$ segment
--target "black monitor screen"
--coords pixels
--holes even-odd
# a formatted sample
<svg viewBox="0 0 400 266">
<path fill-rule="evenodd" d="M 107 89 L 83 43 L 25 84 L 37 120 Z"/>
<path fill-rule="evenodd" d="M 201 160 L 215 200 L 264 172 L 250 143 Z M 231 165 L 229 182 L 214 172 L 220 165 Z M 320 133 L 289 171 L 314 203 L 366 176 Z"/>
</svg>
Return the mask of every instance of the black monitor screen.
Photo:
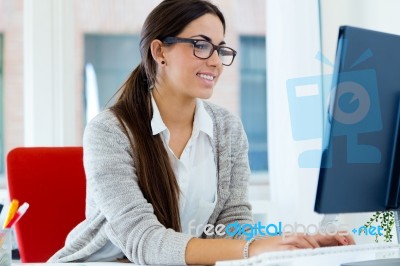
<svg viewBox="0 0 400 266">
<path fill-rule="evenodd" d="M 344 26 L 340 28 L 328 115 L 323 141 L 323 150 L 315 207 L 315 211 L 321 213 L 339 213 L 376 211 L 398 208 L 398 186 L 400 162 L 396 153 L 400 89 L 400 36 L 352 27 Z"/>
</svg>

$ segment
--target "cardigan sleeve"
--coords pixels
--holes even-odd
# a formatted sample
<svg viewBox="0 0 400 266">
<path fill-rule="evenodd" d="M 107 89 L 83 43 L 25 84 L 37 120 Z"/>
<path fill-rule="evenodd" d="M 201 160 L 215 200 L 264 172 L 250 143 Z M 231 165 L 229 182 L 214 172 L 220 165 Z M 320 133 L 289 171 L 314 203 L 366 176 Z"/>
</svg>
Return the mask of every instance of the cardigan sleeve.
<svg viewBox="0 0 400 266">
<path fill-rule="evenodd" d="M 86 128 L 83 139 L 84 153 L 84 164 L 87 177 L 87 192 L 106 219 L 105 231 L 109 239 L 118 246 L 129 260 L 138 264 L 185 264 L 185 250 L 188 242 L 192 236 L 167 229 L 160 223 L 154 213 L 152 205 L 145 199 L 138 185 L 133 156 L 129 141 L 117 119 L 109 111 L 109 115 L 115 119 L 96 120 L 91 122 Z"/>
</svg>

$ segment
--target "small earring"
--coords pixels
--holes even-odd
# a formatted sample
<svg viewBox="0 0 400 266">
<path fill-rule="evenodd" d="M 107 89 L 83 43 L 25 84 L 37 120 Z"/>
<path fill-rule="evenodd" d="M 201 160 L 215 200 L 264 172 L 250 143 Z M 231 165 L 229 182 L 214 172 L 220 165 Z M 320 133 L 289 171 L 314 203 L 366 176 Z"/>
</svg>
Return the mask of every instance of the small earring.
<svg viewBox="0 0 400 266">
<path fill-rule="evenodd" d="M 165 64 L 165 61 L 161 61 L 161 64 Z"/>
</svg>

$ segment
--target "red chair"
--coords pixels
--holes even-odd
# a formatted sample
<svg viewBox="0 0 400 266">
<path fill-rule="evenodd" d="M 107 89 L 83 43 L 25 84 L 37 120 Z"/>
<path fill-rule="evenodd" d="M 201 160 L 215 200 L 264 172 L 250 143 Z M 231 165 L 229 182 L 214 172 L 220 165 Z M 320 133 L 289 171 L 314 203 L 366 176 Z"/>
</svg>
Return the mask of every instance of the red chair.
<svg viewBox="0 0 400 266">
<path fill-rule="evenodd" d="M 15 227 L 19 249 L 22 262 L 45 262 L 58 250 L 64 245 L 67 234 L 80 222 L 85 218 L 85 211 L 86 181 L 83 165 L 83 147 L 24 147 L 11 150 L 7 157 L 7 174 L 9 194 L 11 199 L 18 199 L 20 203 L 27 202 L 31 205 L 26 213 Z"/>
</svg>

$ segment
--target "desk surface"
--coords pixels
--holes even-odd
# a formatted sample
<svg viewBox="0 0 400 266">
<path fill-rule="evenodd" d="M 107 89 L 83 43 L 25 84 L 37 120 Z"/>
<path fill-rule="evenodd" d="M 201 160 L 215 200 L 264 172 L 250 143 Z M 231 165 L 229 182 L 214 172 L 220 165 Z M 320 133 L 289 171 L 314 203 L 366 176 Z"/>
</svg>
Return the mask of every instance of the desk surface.
<svg viewBox="0 0 400 266">
<path fill-rule="evenodd" d="M 389 259 L 394 258 L 400 258 L 400 245 L 392 243 L 380 243 L 378 244 L 372 244 L 332 247 L 287 251 L 267 252 L 246 260 L 234 260 L 217 262 L 216 266 L 273 266 L 308 266 L 313 265 L 336 266 L 346 263 L 353 262 L 371 260 Z M 20 263 L 16 262 L 11 264 L 14 266 L 34 265 L 55 266 L 63 265 L 67 266 L 124 266 L 125 262 L 92 262 L 70 263 Z M 389 264 L 392 265 L 400 265 L 397 261 L 397 264 Z M 128 265 L 137 265 L 131 263 Z"/>
</svg>

